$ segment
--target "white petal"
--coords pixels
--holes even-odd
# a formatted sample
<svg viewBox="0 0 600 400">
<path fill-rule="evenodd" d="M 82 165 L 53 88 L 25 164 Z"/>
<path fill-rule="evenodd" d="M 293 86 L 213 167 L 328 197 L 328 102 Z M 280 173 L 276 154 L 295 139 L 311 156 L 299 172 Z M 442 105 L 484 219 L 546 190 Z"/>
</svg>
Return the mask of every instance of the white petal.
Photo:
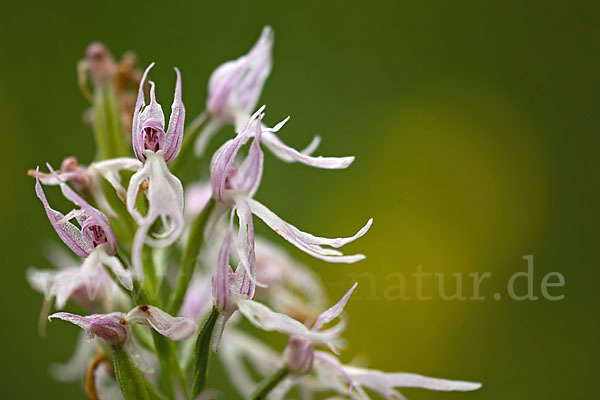
<svg viewBox="0 0 600 400">
<path fill-rule="evenodd" d="M 344 370 L 355 380 L 362 385 L 376 391 L 382 395 L 387 396 L 394 391 L 394 388 L 401 388 L 405 387 L 418 388 L 441 391 L 470 391 L 480 389 L 481 383 L 432 378 L 410 373 L 388 373 L 380 371 L 360 368 L 348 366 L 344 366 Z"/>
<path fill-rule="evenodd" d="M 131 180 L 128 192 L 127 205 L 128 209 L 140 226 L 135 236 L 132 251 L 132 261 L 136 273 L 142 273 L 141 251 L 144 242 L 153 247 L 163 247 L 168 246 L 178 239 L 184 228 L 183 214 L 184 200 L 183 187 L 179 179 L 170 172 L 163 157 L 162 149 L 156 153 L 146 150 L 147 159 L 144 168 L 134 175 Z M 145 178 L 148 178 L 147 196 L 149 205 L 147 216 L 142 216 L 135 208 L 135 200 L 138 188 Z M 159 216 L 163 222 L 165 232 L 152 238 L 146 234 Z"/>
<path fill-rule="evenodd" d="M 300 152 L 282 142 L 276 135 L 269 131 L 263 131 L 263 142 L 268 149 L 275 155 L 283 161 L 288 162 L 298 162 L 310 166 L 325 169 L 343 169 L 348 167 L 353 162 L 355 158 L 354 156 L 336 157 L 311 156 L 304 152 Z M 315 150 L 309 147 L 310 151 Z"/>
<path fill-rule="evenodd" d="M 135 366 L 141 371 L 145 373 L 152 374 L 155 372 L 154 368 L 148 360 L 145 355 L 141 354 L 143 350 L 134 342 L 133 335 L 130 331 L 123 347 L 123 348 L 127 353 Z"/>
<path fill-rule="evenodd" d="M 345 256 L 336 250 L 321 247 L 321 244 L 338 248 L 359 238 L 367 232 L 373 222 L 371 218 L 364 227 L 352 237 L 344 238 L 329 238 L 317 237 L 302 231 L 290 224 L 284 221 L 265 206 L 253 199 L 245 198 L 250 205 L 252 212 L 266 223 L 273 230 L 292 244 L 301 250 L 314 257 L 328 262 L 349 263 L 353 263 L 361 260 L 366 257 L 360 254 Z"/>
<path fill-rule="evenodd" d="M 150 326 L 161 334 L 173 340 L 182 340 L 192 335 L 197 330 L 197 324 L 192 319 L 184 317 L 174 317 L 156 307 L 148 305 L 142 305 L 135 308 L 129 312 L 125 318 L 131 324 L 140 324 Z"/>
<path fill-rule="evenodd" d="M 94 250 L 94 252 L 99 252 L 100 258 L 101 263 L 112 270 L 117 277 L 120 283 L 128 290 L 133 290 L 133 280 L 132 271 L 126 270 L 119 259 L 115 256 L 110 256 L 106 253 L 102 247 L 99 247 Z"/>
<path fill-rule="evenodd" d="M 142 168 L 142 163 L 135 158 L 122 157 L 118 158 L 110 159 L 92 163 L 88 168 L 89 171 L 102 176 L 111 184 L 116 191 L 118 196 L 123 200 L 125 200 L 127 195 L 127 190 L 123 187 L 121 179 L 120 171 L 131 171 L 136 172 Z M 99 188 L 102 195 L 103 191 Z"/>
<path fill-rule="evenodd" d="M 350 296 L 356 287 L 358 283 L 355 283 L 338 302 L 330 308 L 326 310 L 320 314 L 312 329 L 319 330 L 323 325 L 333 321 L 336 317 L 340 315 L 344 308 Z"/>
<path fill-rule="evenodd" d="M 334 353 L 337 349 L 339 342 L 337 335 L 333 332 L 329 331 L 323 331 L 319 332 L 309 330 L 306 326 L 284 314 L 274 312 L 266 306 L 258 302 L 241 298 L 237 298 L 237 304 L 240 312 L 255 326 L 260 329 L 267 331 L 276 331 L 290 336 L 294 335 L 303 337 L 317 344 L 327 345 Z"/>
</svg>

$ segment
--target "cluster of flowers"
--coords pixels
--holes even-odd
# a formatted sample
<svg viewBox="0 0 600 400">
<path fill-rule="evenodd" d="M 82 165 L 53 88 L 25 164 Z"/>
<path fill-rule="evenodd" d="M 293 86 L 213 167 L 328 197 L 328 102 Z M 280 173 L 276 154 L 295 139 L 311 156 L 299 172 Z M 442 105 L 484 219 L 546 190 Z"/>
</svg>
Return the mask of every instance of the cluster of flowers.
<svg viewBox="0 0 600 400">
<path fill-rule="evenodd" d="M 36 179 L 35 190 L 56 233 L 75 255 L 54 247 L 49 257 L 58 268 L 49 270 L 29 269 L 27 276 L 33 288 L 44 293 L 43 322 L 51 308 L 64 309 L 69 298 L 93 314 L 84 316 L 59 311 L 46 317 L 68 321 L 85 330 L 72 361 L 52 368 L 55 378 L 66 381 L 82 379 L 89 399 L 172 399 L 209 398 L 214 392 L 205 388 L 210 355 L 216 351 L 234 387 L 245 397 L 277 399 L 296 393 L 307 399 L 319 391 L 362 400 L 374 392 L 386 398 L 402 398 L 396 388 L 417 387 L 438 390 L 475 390 L 480 384 L 431 378 L 405 373 L 390 373 L 343 364 L 338 358 L 346 322 L 343 310 L 357 284 L 329 309 L 323 285 L 311 270 L 292 260 L 284 250 L 254 234 L 254 215 L 299 250 L 328 263 L 355 263 L 364 255 L 345 255 L 337 249 L 363 236 L 370 228 L 372 219 L 351 238 L 323 238 L 306 233 L 286 222 L 254 198 L 263 172 L 263 145 L 284 162 L 299 162 L 316 168 L 341 169 L 348 167 L 355 158 L 311 156 L 320 142 L 318 137 L 302 152 L 285 145 L 276 134 L 289 119 L 268 128 L 264 123 L 264 106 L 254 111 L 272 65 L 273 31 L 267 26 L 248 54 L 219 66 L 210 77 L 206 110 L 184 129 L 185 111 L 180 73 L 177 67 L 174 99 L 166 131 L 163 111 L 156 99 L 154 82 L 146 80 L 154 64 L 150 64 L 142 74 L 135 68 L 135 58 L 130 54 L 118 64 L 102 44 L 91 44 L 79 68 L 81 85 L 93 103 L 87 119 L 92 125 L 98 146 L 98 160 L 86 167 L 68 157 L 57 172 L 47 163 L 49 172 L 29 171 Z M 193 182 L 184 187 L 177 176 L 191 156 L 202 157 L 211 138 L 226 125 L 233 125 L 236 133 L 212 155 L 209 182 Z M 241 316 L 256 328 L 288 335 L 287 347 L 281 352 L 265 344 L 240 326 Z M 43 186 L 59 186 L 63 196 L 76 207 L 64 214 L 50 207 Z M 128 157 L 127 141 L 131 142 L 135 158 Z M 130 127 L 131 136 L 123 134 Z"/>
</svg>

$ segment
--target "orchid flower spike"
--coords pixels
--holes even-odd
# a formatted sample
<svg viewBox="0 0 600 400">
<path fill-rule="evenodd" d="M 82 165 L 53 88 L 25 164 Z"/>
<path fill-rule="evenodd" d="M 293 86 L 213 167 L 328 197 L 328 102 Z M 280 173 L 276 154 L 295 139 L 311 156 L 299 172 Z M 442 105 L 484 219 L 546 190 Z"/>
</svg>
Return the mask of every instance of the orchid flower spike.
<svg viewBox="0 0 600 400">
<path fill-rule="evenodd" d="M 236 206 L 242 209 L 248 209 L 282 237 L 301 250 L 314 257 L 328 262 L 345 263 L 354 263 L 365 258 L 361 254 L 346 256 L 336 249 L 341 247 L 363 236 L 369 229 L 372 223 L 372 218 L 353 237 L 341 238 L 331 238 L 317 237 L 301 231 L 292 225 L 284 221 L 265 206 L 252 198 L 259 186 L 262 175 L 264 155 L 260 146 L 261 138 L 265 132 L 280 130 L 286 119 L 273 128 L 263 128 L 261 121 L 264 115 L 262 107 L 251 117 L 246 126 L 236 137 L 226 142 L 214 155 L 211 162 L 211 181 L 213 196 L 221 203 L 228 206 Z M 240 149 L 253 135 L 254 138 L 247 155 L 243 162 L 239 165 L 235 165 L 235 158 Z M 326 248 L 321 246 L 329 246 L 333 248 Z"/>
<path fill-rule="evenodd" d="M 150 372 L 148 363 L 141 357 L 138 347 L 134 341 L 130 326 L 134 324 L 147 325 L 162 335 L 177 341 L 187 338 L 193 334 L 197 328 L 196 322 L 188 318 L 182 317 L 173 317 L 156 307 L 148 305 L 142 305 L 136 307 L 126 314 L 115 312 L 108 314 L 95 314 L 84 316 L 63 312 L 53 314 L 48 317 L 50 321 L 55 318 L 61 319 L 72 323 L 87 331 L 86 340 L 91 341 L 96 337 L 107 346 L 117 348 L 124 348 L 139 369 L 145 372 Z"/>
<path fill-rule="evenodd" d="M 185 110 L 181 97 L 181 78 L 179 70 L 175 68 L 177 79 L 173 104 L 168 129 L 164 131 L 164 114 L 156 99 L 154 82 L 150 82 L 150 105 L 145 104 L 143 85 L 154 62 L 145 71 L 140 83 L 132 127 L 132 138 L 133 148 L 137 158 L 145 165 L 131 177 L 126 200 L 128 210 L 140 226 L 134 238 L 132 254 L 132 262 L 137 273 L 141 273 L 141 250 L 144 242 L 153 247 L 163 247 L 172 244 L 180 235 L 184 227 L 183 212 L 184 197 L 182 184 L 179 179 L 170 172 L 167 166 L 179 153 L 182 143 Z M 136 198 L 141 188 L 145 191 L 149 205 L 147 214 L 143 217 L 136 208 Z M 160 217 L 165 230 L 151 238 L 146 236 L 153 224 Z"/>
<path fill-rule="evenodd" d="M 36 193 L 43 205 L 50 222 L 60 238 L 76 255 L 86 258 L 81 268 L 84 273 L 90 274 L 97 270 L 99 264 L 103 264 L 112 270 L 126 289 L 131 290 L 133 286 L 131 273 L 127 271 L 116 256 L 117 247 L 115 236 L 110 227 L 107 217 L 100 211 L 89 204 L 65 183 L 54 171 L 48 163 L 47 165 L 56 179 L 65 198 L 79 207 L 64 215 L 50 207 L 39 179 L 39 167 L 36 171 L 36 183 L 35 187 Z M 78 223 L 80 228 L 70 222 L 74 217 Z"/>
</svg>

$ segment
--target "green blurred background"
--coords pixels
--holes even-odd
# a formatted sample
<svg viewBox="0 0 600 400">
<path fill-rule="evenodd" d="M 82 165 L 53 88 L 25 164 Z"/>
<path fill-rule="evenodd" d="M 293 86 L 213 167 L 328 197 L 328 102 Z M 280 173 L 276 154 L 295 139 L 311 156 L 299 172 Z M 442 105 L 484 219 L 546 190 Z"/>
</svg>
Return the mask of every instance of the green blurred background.
<svg viewBox="0 0 600 400">
<path fill-rule="evenodd" d="M 135 50 L 143 66 L 156 60 L 154 76 L 165 109 L 171 102 L 174 64 L 183 71 L 185 102 L 189 118 L 203 109 L 208 75 L 218 65 L 247 51 L 265 24 L 271 24 L 276 32 L 274 69 L 260 101 L 268 105 L 266 122 L 273 123 L 290 114 L 293 118 L 280 134 L 286 142 L 302 148 L 316 132 L 324 136 L 319 155 L 357 155 L 357 161 L 346 171 L 324 171 L 282 163 L 267 154 L 264 180 L 257 197 L 287 220 L 312 233 L 330 235 L 350 234 L 371 215 L 376 221 L 370 233 L 347 250 L 364 252 L 369 258 L 353 266 L 324 264 L 290 248 L 290 252 L 318 271 L 326 281 L 332 299 L 338 296 L 357 278 L 360 284 L 349 306 L 348 350 L 343 359 L 367 358 L 373 367 L 485 382 L 483 390 L 473 393 L 439 393 L 416 390 L 403 391 L 411 399 L 590 398 L 597 396 L 598 322 L 597 318 L 598 170 L 600 30 L 595 2 L 509 1 L 375 1 L 146 2 L 77 1 L 4 3 L 0 22 L 0 111 L 3 123 L 1 169 L 3 176 L 0 241 L 3 255 L 1 354 L 0 378 L 2 398 L 82 398 L 79 386 L 55 383 L 48 376 L 49 363 L 68 359 L 78 330 L 65 324 L 51 325 L 46 340 L 37 336 L 36 325 L 42 298 L 28 287 L 23 276 L 28 265 L 47 266 L 40 248 L 53 234 L 25 171 L 48 161 L 57 167 L 65 156 L 74 155 L 87 164 L 94 155 L 92 135 L 81 119 L 87 104 L 77 88 L 75 66 L 90 41 L 103 40 L 118 58 L 126 50 Z M 395 300 L 385 296 L 397 282 L 389 275 L 400 272 L 408 277 L 420 264 L 426 272 L 491 272 L 493 276 L 481 285 L 485 301 Z M 566 287 L 551 292 L 566 295 L 562 301 L 493 301 L 492 293 L 506 293 L 506 282 L 513 273 L 525 270 L 527 254 L 534 254 L 536 295 L 543 275 L 554 270 L 565 275 Z M 431 278 L 423 292 L 436 293 L 436 283 Z M 408 279 L 407 295 L 416 293 Z M 262 224 L 257 229 L 273 237 Z"/>
</svg>

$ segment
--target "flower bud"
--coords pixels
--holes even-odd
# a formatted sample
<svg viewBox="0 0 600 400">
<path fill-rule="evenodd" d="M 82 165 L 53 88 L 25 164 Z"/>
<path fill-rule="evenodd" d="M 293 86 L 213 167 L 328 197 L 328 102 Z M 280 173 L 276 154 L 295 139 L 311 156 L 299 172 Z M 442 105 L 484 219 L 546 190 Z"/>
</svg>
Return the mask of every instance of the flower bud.
<svg viewBox="0 0 600 400">
<path fill-rule="evenodd" d="M 89 70 L 92 81 L 95 87 L 99 87 L 109 82 L 115 74 L 117 66 L 108 48 L 103 43 L 95 42 L 89 45 L 86 51 L 86 56 L 85 61 Z"/>
<path fill-rule="evenodd" d="M 301 375 L 305 374 L 311 371 L 312 369 L 314 358 L 314 352 L 313 343 L 305 338 L 298 336 L 291 336 L 288 341 L 287 347 L 285 349 L 283 354 L 284 362 L 289 371 L 294 374 Z"/>
</svg>

